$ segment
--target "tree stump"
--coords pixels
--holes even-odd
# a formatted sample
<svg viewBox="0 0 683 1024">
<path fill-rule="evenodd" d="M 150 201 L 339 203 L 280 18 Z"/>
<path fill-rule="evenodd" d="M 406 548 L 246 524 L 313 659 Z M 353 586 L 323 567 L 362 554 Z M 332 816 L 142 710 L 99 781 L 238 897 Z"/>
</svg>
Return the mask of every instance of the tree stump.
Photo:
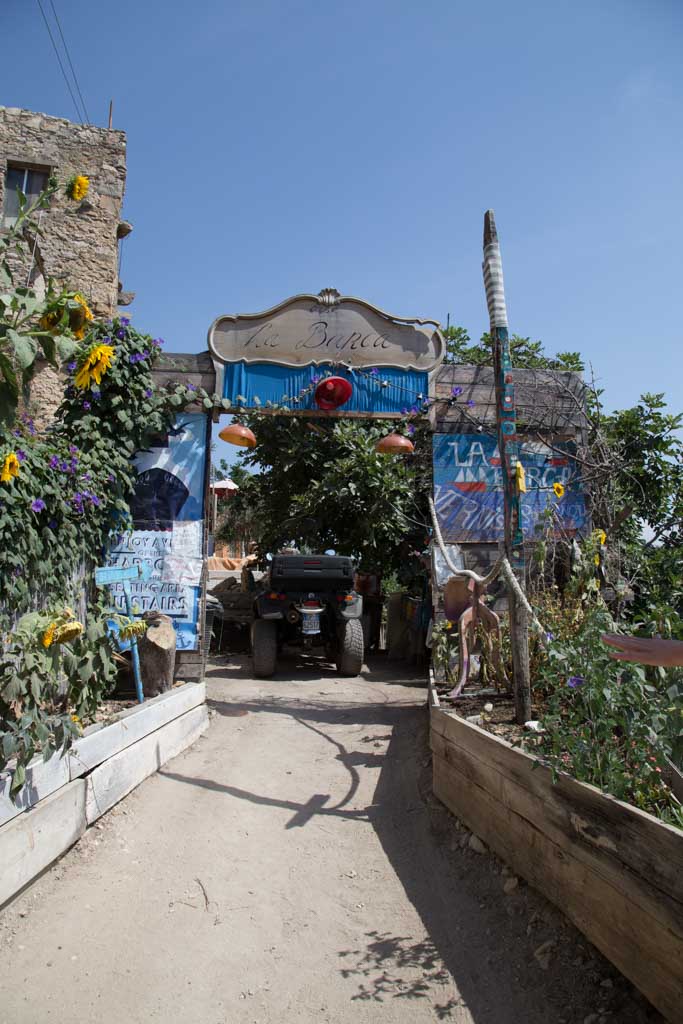
<svg viewBox="0 0 683 1024">
<path fill-rule="evenodd" d="M 139 638 L 138 643 L 144 698 L 151 698 L 171 689 L 173 683 L 176 647 L 176 636 L 171 617 L 156 611 L 145 612 L 142 619 L 149 624 L 145 635 Z"/>
</svg>

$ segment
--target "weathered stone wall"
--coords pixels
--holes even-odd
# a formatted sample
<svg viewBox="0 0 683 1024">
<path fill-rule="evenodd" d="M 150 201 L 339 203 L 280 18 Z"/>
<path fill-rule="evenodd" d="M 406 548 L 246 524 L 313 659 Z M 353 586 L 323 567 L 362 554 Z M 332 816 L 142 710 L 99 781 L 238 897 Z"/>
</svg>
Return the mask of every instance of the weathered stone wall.
<svg viewBox="0 0 683 1024">
<path fill-rule="evenodd" d="M 74 124 L 66 120 L 24 110 L 0 106 L 0 213 L 4 212 L 7 164 L 48 171 L 65 184 L 73 174 L 84 174 L 91 180 L 88 194 L 82 202 L 75 202 L 67 197 L 62 189 L 42 216 L 41 225 L 45 233 L 38 238 L 31 266 L 17 266 L 17 283 L 30 283 L 40 293 L 45 278 L 52 277 L 63 286 L 82 292 L 97 317 L 109 317 L 116 311 L 118 291 L 118 249 L 117 230 L 120 222 L 126 175 L 126 138 L 124 132 Z M 59 375 L 50 366 L 42 365 L 38 370 L 32 386 L 31 406 L 36 412 L 39 424 L 49 420 L 61 397 L 62 387 Z"/>
<path fill-rule="evenodd" d="M 62 193 L 56 196 L 42 221 L 47 233 L 38 242 L 38 255 L 46 274 L 69 286 L 82 290 L 98 316 L 110 316 L 116 308 L 118 288 L 118 254 L 117 229 L 120 222 L 126 174 L 126 141 L 124 132 L 74 124 L 66 120 L 15 108 L 0 107 L 0 209 L 3 205 L 7 165 L 31 166 L 51 171 L 64 183 L 74 174 L 85 174 L 90 180 L 90 189 L 85 199 L 79 203 L 69 199 Z"/>
</svg>

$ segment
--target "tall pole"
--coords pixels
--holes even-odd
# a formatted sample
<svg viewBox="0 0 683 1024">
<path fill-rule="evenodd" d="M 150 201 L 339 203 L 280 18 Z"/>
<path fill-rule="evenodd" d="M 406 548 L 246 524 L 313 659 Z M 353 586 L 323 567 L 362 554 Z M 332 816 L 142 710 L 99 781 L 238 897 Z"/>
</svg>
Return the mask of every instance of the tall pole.
<svg viewBox="0 0 683 1024">
<path fill-rule="evenodd" d="M 483 269 L 493 348 L 496 400 L 497 435 L 503 480 L 504 510 L 504 537 L 505 553 L 523 590 L 525 586 L 525 563 L 520 496 L 517 473 L 520 450 L 517 434 L 514 382 L 511 362 L 501 254 L 493 210 L 485 213 Z M 531 697 L 528 642 L 528 614 L 512 588 L 508 585 L 508 594 L 516 719 L 520 725 L 531 719 Z"/>
</svg>

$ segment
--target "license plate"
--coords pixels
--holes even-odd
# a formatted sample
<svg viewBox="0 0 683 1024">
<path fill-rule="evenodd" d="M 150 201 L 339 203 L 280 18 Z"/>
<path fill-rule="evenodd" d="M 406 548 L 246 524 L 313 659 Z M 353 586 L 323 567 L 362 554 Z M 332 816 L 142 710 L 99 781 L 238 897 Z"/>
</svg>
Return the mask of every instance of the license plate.
<svg viewBox="0 0 683 1024">
<path fill-rule="evenodd" d="M 302 632 L 305 635 L 318 634 L 320 631 L 320 613 L 303 613 Z"/>
</svg>

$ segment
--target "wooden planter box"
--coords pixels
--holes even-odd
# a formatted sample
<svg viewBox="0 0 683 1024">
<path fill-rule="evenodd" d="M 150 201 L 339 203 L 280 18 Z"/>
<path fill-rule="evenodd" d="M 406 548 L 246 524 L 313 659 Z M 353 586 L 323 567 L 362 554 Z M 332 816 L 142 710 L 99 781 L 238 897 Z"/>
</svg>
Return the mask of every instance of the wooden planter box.
<svg viewBox="0 0 683 1024">
<path fill-rule="evenodd" d="M 661 822 L 654 817 L 565 775 L 553 784 L 551 772 L 532 757 L 482 729 L 441 708 L 432 687 L 430 705 L 434 792 L 438 798 L 503 860 L 561 909 L 598 949 L 671 1021 L 680 1021 L 683 1004 L 683 832 Z"/>
<path fill-rule="evenodd" d="M 204 684 L 187 683 L 145 703 L 122 712 L 113 723 L 89 727 L 63 759 L 56 755 L 47 762 L 37 758 L 27 768 L 27 781 L 17 806 L 9 800 L 9 776 L 0 773 L 0 906 L 14 896 L 80 838 L 86 828 L 162 765 L 195 741 L 209 727 Z"/>
</svg>

